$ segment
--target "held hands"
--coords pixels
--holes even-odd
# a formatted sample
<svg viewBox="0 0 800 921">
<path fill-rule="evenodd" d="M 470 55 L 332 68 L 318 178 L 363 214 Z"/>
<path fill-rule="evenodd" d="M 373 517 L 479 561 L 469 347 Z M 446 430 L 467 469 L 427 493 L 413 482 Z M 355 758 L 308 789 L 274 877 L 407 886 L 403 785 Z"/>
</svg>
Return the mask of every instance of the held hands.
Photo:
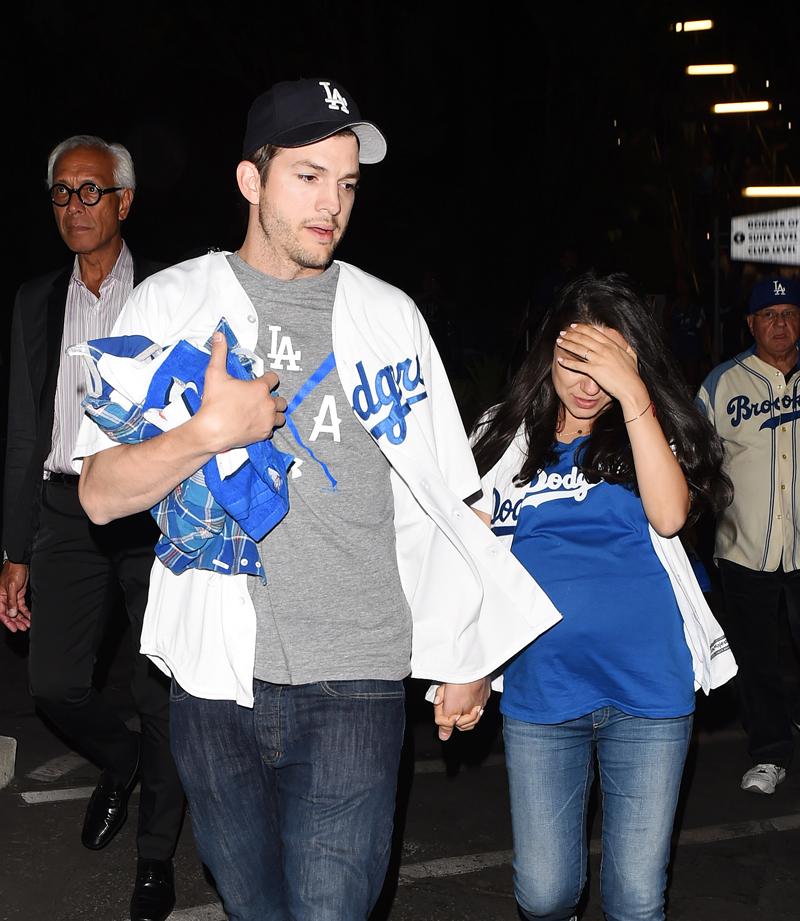
<svg viewBox="0 0 800 921">
<path fill-rule="evenodd" d="M 562 331 L 557 339 L 556 360 L 563 367 L 573 371 L 589 375 L 604 391 L 622 403 L 630 402 L 639 405 L 646 390 L 638 372 L 637 355 L 617 330 L 603 329 L 588 324 L 574 323 L 567 329 Z"/>
<path fill-rule="evenodd" d="M 278 376 L 269 370 L 260 378 L 250 381 L 241 381 L 230 376 L 226 371 L 227 343 L 222 333 L 216 332 L 212 338 L 211 357 L 206 371 L 202 404 L 195 418 L 197 426 L 202 426 L 211 453 L 220 453 L 236 447 L 244 447 L 271 437 L 274 428 L 282 426 L 285 421 L 286 399 L 271 394 L 278 384 Z"/>
<path fill-rule="evenodd" d="M 0 623 L 4 624 L 11 632 L 26 631 L 30 628 L 31 614 L 25 602 L 25 597 L 28 580 L 28 568 L 26 564 L 14 563 L 7 559 L 3 564 L 0 574 Z"/>
<path fill-rule="evenodd" d="M 438 733 L 440 740 L 444 741 L 450 738 L 455 727 L 463 732 L 474 729 L 483 714 L 492 689 L 489 677 L 466 684 L 445 683 L 438 688 L 434 700 L 434 711 L 435 721 L 439 728 Z"/>
</svg>

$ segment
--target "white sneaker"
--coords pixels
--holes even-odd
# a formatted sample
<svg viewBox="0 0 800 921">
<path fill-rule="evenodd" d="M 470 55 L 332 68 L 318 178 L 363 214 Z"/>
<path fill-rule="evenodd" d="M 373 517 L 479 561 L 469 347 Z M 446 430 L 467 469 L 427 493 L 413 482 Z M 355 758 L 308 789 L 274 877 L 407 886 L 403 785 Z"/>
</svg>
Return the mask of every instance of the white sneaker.
<svg viewBox="0 0 800 921">
<path fill-rule="evenodd" d="M 745 773 L 741 782 L 741 789 L 754 793 L 771 794 L 775 792 L 776 786 L 784 780 L 786 775 L 785 769 L 774 764 L 761 764 L 756 765 Z"/>
</svg>

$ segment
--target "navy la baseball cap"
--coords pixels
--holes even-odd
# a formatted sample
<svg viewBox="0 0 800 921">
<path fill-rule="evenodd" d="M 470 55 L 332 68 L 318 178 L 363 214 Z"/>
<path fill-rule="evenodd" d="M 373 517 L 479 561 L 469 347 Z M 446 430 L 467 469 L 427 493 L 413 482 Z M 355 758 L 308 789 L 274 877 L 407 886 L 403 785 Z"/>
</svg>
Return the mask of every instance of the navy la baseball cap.
<svg viewBox="0 0 800 921">
<path fill-rule="evenodd" d="M 368 164 L 380 162 L 386 156 L 387 146 L 384 136 L 374 123 L 362 119 L 357 104 L 343 86 L 331 80 L 313 79 L 279 82 L 256 98 L 250 107 L 243 145 L 243 158 L 249 158 L 264 145 L 271 144 L 281 147 L 299 147 L 320 141 L 346 128 L 352 129 L 359 141 L 359 163 Z"/>
<path fill-rule="evenodd" d="M 748 305 L 747 314 L 751 314 L 763 309 L 774 305 L 785 304 L 800 307 L 800 285 L 796 280 L 783 277 L 769 277 L 758 282 L 753 286 Z"/>
</svg>

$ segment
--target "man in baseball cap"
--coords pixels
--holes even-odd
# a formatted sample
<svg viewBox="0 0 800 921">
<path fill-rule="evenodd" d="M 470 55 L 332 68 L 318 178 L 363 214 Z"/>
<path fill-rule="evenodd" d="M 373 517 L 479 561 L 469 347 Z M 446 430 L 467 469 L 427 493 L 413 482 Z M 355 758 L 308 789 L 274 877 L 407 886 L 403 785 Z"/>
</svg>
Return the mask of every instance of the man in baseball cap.
<svg viewBox="0 0 800 921">
<path fill-rule="evenodd" d="M 798 373 L 798 339 L 800 335 L 800 286 L 795 280 L 774 275 L 755 283 L 747 306 L 746 321 L 755 343 L 751 348 L 714 369 L 702 384 L 697 400 L 724 441 L 726 471 L 734 484 L 734 499 L 718 521 L 715 551 L 726 605 L 726 633 L 739 667 L 737 678 L 741 717 L 748 736 L 748 750 L 753 764 L 740 780 L 743 791 L 771 795 L 784 778 L 795 747 L 783 685 L 780 649 L 785 630 L 783 622 L 787 617 L 796 642 L 800 645 L 800 517 L 795 510 L 800 497 L 797 474 L 800 455 L 800 377 Z"/>
<path fill-rule="evenodd" d="M 236 180 L 249 207 L 247 233 L 238 253 L 214 253 L 162 272 L 135 292 L 116 327 L 116 334 L 141 334 L 163 344 L 183 337 L 205 340 L 224 314 L 240 345 L 264 359 L 265 375 L 254 381 L 233 380 L 225 372 L 226 340 L 214 341 L 201 408 L 189 422 L 141 444 L 113 446 L 86 422 L 75 453 L 84 458 L 80 494 L 90 517 L 103 522 L 151 506 L 214 455 L 225 451 L 235 467 L 235 449 L 268 437 L 295 459 L 289 475 L 290 512 L 259 546 L 263 577 L 190 569 L 178 576 L 156 563 L 141 648 L 172 677 L 171 744 L 187 796 L 201 856 L 215 877 L 229 917 L 238 921 L 365 921 L 379 894 L 388 862 L 404 716 L 403 679 L 410 673 L 442 681 L 435 710 L 441 738 L 476 725 L 490 691 L 483 677 L 559 618 L 524 570 L 466 506 L 480 498 L 480 480 L 439 355 L 413 302 L 401 291 L 332 256 L 354 208 L 361 164 L 380 162 L 387 150 L 382 132 L 363 117 L 350 93 L 331 79 L 305 79 L 276 85 L 252 103 Z"/>
</svg>

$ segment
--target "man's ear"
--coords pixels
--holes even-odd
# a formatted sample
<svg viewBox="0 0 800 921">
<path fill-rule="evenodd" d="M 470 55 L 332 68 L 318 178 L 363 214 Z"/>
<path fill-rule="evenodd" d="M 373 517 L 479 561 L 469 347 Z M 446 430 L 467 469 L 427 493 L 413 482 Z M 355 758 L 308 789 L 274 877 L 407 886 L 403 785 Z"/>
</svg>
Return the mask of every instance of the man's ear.
<svg viewBox="0 0 800 921">
<path fill-rule="evenodd" d="M 251 161 L 242 161 L 238 164 L 236 172 L 237 182 L 240 191 L 244 198 L 252 205 L 258 205 L 260 199 L 261 187 L 261 179 L 257 167 Z"/>
<path fill-rule="evenodd" d="M 754 337 L 754 316 L 750 313 L 746 318 L 746 322 L 751 335 Z"/>
<path fill-rule="evenodd" d="M 118 193 L 119 199 L 118 217 L 119 221 L 124 221 L 128 216 L 134 195 L 133 190 L 128 188 L 124 188 Z"/>
</svg>

